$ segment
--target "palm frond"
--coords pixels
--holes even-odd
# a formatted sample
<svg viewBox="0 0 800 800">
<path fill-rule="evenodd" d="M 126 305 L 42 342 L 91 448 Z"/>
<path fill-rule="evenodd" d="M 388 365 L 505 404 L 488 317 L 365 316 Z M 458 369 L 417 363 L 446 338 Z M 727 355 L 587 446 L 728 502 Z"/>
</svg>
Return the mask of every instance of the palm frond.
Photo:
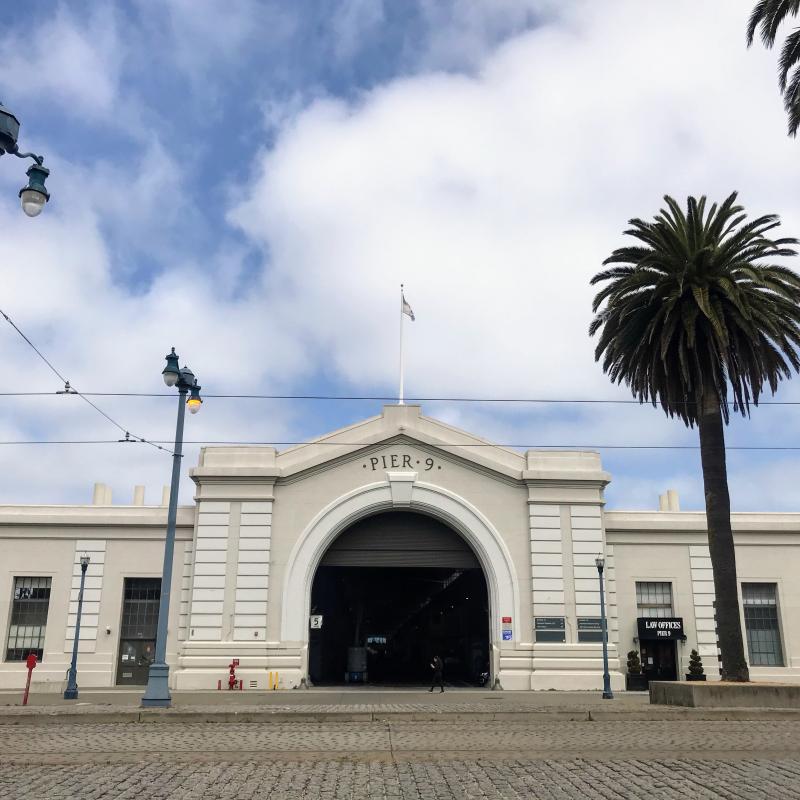
<svg viewBox="0 0 800 800">
<path fill-rule="evenodd" d="M 792 237 L 769 238 L 781 220 L 771 213 L 748 221 L 734 191 L 722 203 L 709 205 L 705 196 L 687 198 L 685 210 L 672 197 L 664 196 L 664 206 L 652 221 L 633 218 L 624 234 L 636 240 L 636 245 L 618 248 L 604 262 L 605 269 L 594 276 L 590 283 L 600 286 L 594 298 L 590 335 L 598 337 L 594 355 L 612 381 L 626 384 L 641 402 L 651 402 L 692 426 L 697 420 L 698 408 L 704 397 L 714 397 L 726 422 L 729 417 L 729 401 L 736 413 L 747 415 L 751 404 L 756 404 L 765 386 L 774 391 L 778 383 L 800 367 L 800 275 L 783 265 L 776 265 L 772 259 L 796 256 L 798 240 Z"/>
</svg>

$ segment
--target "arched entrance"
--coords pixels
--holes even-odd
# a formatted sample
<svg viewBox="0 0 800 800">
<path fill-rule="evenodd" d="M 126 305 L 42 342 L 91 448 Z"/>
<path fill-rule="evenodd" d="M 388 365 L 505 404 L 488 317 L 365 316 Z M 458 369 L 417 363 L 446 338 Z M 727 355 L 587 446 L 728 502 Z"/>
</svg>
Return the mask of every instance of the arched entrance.
<svg viewBox="0 0 800 800">
<path fill-rule="evenodd" d="M 378 513 L 359 520 L 342 531 L 321 557 L 312 582 L 310 610 L 313 623 L 309 639 L 308 671 L 313 684 L 357 683 L 400 684 L 424 684 L 430 677 L 430 661 L 436 653 L 444 660 L 447 683 L 462 685 L 480 685 L 487 680 L 490 667 L 489 596 L 486 579 L 479 560 L 465 539 L 449 526 L 429 515 L 403 510 Z"/>
<path fill-rule="evenodd" d="M 502 686 L 505 676 L 501 656 L 504 651 L 514 651 L 520 630 L 507 631 L 502 620 L 506 618 L 520 619 L 520 587 L 509 551 L 497 530 L 481 512 L 464 498 L 440 486 L 417 481 L 417 473 L 386 473 L 387 480 L 361 486 L 337 498 L 317 513 L 304 529 L 288 556 L 281 598 L 281 641 L 288 646 L 297 646 L 301 651 L 299 679 L 307 678 L 310 632 L 311 589 L 320 561 L 339 534 L 361 519 L 389 510 L 409 510 L 438 519 L 459 533 L 468 543 L 480 562 L 486 580 L 489 598 L 491 658 L 490 681 L 500 680 Z"/>
</svg>

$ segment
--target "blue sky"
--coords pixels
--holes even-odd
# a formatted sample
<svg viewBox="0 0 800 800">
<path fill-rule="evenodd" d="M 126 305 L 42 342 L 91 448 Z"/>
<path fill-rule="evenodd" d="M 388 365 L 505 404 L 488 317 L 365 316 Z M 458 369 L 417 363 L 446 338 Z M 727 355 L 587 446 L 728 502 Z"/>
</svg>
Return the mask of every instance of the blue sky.
<svg viewBox="0 0 800 800">
<path fill-rule="evenodd" d="M 21 145 L 45 153 L 52 201 L 36 221 L 23 216 L 16 201 L 26 165 L 12 158 L 0 159 L 0 262 L 5 280 L 1 306 L 84 391 L 161 391 L 162 356 L 173 344 L 209 393 L 395 395 L 397 353 L 397 286 L 402 280 L 418 319 L 407 327 L 407 396 L 627 398 L 626 390 L 611 386 L 592 358 L 589 278 L 620 239 L 628 217 L 654 215 L 663 194 L 723 197 L 736 188 L 751 214 L 779 212 L 787 234 L 800 235 L 797 143 L 788 139 L 775 76 L 776 53 L 743 47 L 750 0 L 642 4 L 633 0 L 449 0 L 282 2 L 178 0 L 94 3 L 37 1 L 0 7 L 0 98 L 22 121 Z M 588 405 L 495 406 L 425 403 L 422 411 L 502 443 L 531 445 L 696 444 L 696 434 L 648 407 Z M 170 472 L 166 456 L 142 445 L 0 447 L 0 502 L 84 502 L 95 480 L 112 484 L 117 502 L 129 502 L 134 484 L 145 483 L 154 502 Z M 186 428 L 189 440 L 296 441 L 380 412 L 380 402 L 325 403 L 210 400 Z M 679 489 L 685 508 L 703 507 L 697 451 L 603 450 L 611 507 L 653 508 L 667 486 Z M 74 397 L 0 398 L 0 440 L 116 438 L 116 431 Z M 730 452 L 732 503 L 739 510 L 797 509 L 796 452 Z M 730 445 L 800 445 L 797 407 L 769 406 L 729 429 Z M 55 391 L 57 381 L 7 326 L 0 333 L 5 390 Z M 175 409 L 170 399 L 105 398 L 101 406 L 137 434 L 170 439 Z M 781 388 L 776 400 L 800 400 L 797 380 Z"/>
</svg>

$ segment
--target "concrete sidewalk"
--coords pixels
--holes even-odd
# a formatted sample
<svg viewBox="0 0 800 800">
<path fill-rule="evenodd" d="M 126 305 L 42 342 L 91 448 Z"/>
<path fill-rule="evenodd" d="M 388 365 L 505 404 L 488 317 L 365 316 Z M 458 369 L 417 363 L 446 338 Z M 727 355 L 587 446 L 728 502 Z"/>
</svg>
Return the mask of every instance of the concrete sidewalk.
<svg viewBox="0 0 800 800">
<path fill-rule="evenodd" d="M 26 724 L 120 722 L 131 723 L 158 722 L 357 722 L 383 720 L 438 721 L 459 720 L 506 721 L 567 721 L 744 720 L 800 719 L 800 709 L 720 708 L 687 708 L 651 705 L 646 693 L 620 693 L 612 700 L 603 700 L 600 692 L 511 692 L 470 689 L 451 689 L 442 694 L 411 689 L 362 688 L 318 689 L 266 692 L 175 692 L 171 709 L 140 709 L 141 689 L 82 690 L 78 701 L 65 701 L 59 694 L 32 694 L 27 707 L 21 707 L 21 692 L 0 692 L 0 724 Z"/>
</svg>

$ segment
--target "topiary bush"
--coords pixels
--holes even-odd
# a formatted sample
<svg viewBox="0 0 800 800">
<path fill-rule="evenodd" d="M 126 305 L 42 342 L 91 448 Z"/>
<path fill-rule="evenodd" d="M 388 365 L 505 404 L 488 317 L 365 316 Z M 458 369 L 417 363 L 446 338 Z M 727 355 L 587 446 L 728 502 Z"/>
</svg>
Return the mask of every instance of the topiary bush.
<svg viewBox="0 0 800 800">
<path fill-rule="evenodd" d="M 701 657 L 696 649 L 691 649 L 688 669 L 689 675 L 694 676 L 700 676 L 704 675 L 704 671 Z"/>
<path fill-rule="evenodd" d="M 630 650 L 627 655 L 627 672 L 631 675 L 640 675 L 642 671 L 642 666 L 640 660 L 640 656 L 638 650 Z"/>
</svg>

